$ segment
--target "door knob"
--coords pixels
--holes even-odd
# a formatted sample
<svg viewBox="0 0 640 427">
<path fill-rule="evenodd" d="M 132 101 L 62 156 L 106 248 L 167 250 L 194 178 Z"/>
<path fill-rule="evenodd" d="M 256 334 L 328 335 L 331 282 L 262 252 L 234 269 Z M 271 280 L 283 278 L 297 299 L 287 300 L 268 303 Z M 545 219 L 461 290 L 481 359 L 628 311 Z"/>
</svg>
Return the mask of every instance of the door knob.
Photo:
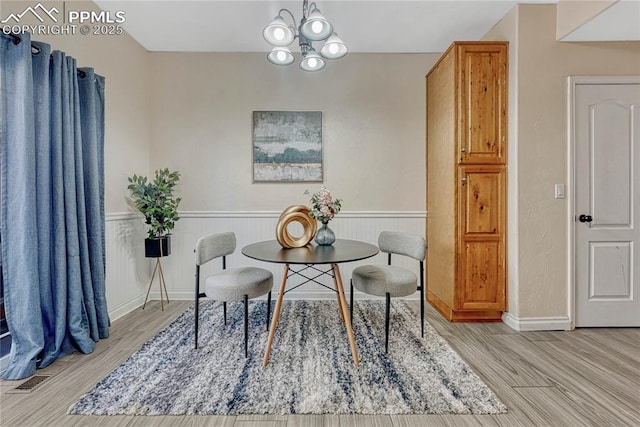
<svg viewBox="0 0 640 427">
<path fill-rule="evenodd" d="M 585 223 L 583 222 L 588 222 L 588 223 L 592 222 L 592 216 L 590 215 L 581 214 L 578 219 L 579 221 Z"/>
</svg>

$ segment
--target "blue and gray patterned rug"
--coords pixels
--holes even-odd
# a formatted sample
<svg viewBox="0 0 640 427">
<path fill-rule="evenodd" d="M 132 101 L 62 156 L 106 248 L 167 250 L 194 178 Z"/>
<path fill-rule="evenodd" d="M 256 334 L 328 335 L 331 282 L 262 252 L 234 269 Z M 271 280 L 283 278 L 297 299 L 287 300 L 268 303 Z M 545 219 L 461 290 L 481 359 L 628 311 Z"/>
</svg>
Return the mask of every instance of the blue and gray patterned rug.
<svg viewBox="0 0 640 427">
<path fill-rule="evenodd" d="M 235 303 L 228 305 L 228 325 L 223 324 L 221 303 L 201 301 L 199 349 L 193 350 L 193 307 L 182 314 L 79 399 L 69 410 L 69 414 L 102 415 L 265 414 L 493 414 L 506 412 L 506 407 L 433 328 L 425 324 L 425 338 L 420 337 L 419 315 L 405 302 L 396 300 L 392 302 L 389 353 L 384 354 L 384 301 L 356 301 L 354 329 L 361 362 L 357 367 L 353 364 L 345 328 L 339 317 L 336 301 L 285 301 L 268 366 L 264 369 L 261 364 L 267 337 L 265 321 L 266 301 L 250 302 L 249 355 L 245 360 L 243 349 L 243 304 Z"/>
</svg>

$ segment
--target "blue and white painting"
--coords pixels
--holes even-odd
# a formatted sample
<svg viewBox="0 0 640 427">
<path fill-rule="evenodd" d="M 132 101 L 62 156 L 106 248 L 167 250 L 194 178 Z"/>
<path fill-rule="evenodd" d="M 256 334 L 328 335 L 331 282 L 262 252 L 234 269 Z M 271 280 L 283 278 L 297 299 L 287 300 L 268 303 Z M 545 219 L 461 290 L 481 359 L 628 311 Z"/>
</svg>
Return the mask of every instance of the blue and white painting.
<svg viewBox="0 0 640 427">
<path fill-rule="evenodd" d="M 253 111 L 253 182 L 323 182 L 322 145 L 322 111 Z"/>
</svg>

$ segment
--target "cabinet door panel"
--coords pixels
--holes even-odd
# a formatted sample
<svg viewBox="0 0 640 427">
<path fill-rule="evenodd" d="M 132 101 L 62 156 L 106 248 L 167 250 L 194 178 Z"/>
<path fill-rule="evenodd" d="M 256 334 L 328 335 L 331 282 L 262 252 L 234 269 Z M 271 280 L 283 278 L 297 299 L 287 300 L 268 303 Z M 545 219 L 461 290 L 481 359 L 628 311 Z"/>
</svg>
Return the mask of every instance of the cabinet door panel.
<svg viewBox="0 0 640 427">
<path fill-rule="evenodd" d="M 469 46 L 460 46 L 459 54 L 460 128 L 460 162 L 466 164 L 505 164 L 506 121 L 506 45 L 471 45 Z"/>
<path fill-rule="evenodd" d="M 462 236 L 467 237 L 480 234 L 484 235 L 502 233 L 504 214 L 504 166 L 491 166 L 487 167 L 479 166 L 473 167 L 469 166 L 460 168 L 461 181 L 462 187 L 461 195 L 462 221 Z"/>
<path fill-rule="evenodd" d="M 502 270 L 502 245 L 500 241 L 467 241 L 465 245 L 464 257 L 465 269 L 465 275 L 461 278 L 463 282 L 463 289 L 457 294 L 460 296 L 459 309 L 504 310 L 504 274 Z"/>
<path fill-rule="evenodd" d="M 456 293 L 456 309 L 465 310 L 473 309 L 480 310 L 505 310 L 506 274 L 505 240 L 506 220 L 505 216 L 506 178 L 506 170 L 505 166 L 481 165 L 471 165 L 457 168 L 460 181 L 458 192 L 459 201 L 458 221 L 458 277 Z"/>
</svg>

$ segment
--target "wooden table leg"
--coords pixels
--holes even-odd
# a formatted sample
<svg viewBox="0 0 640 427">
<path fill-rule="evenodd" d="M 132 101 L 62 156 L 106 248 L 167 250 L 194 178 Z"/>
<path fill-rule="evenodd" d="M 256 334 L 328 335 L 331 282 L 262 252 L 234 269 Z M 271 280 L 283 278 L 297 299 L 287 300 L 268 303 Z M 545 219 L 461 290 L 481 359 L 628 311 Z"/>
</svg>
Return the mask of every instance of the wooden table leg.
<svg viewBox="0 0 640 427">
<path fill-rule="evenodd" d="M 340 301 L 341 302 L 340 307 L 342 314 L 343 319 L 348 319 L 347 304 L 342 281 L 339 269 L 338 264 L 332 264 L 332 268 L 334 273 L 334 278 L 336 287 Z M 347 330 L 351 350 L 355 365 L 359 365 L 359 360 L 354 336 L 351 324 L 349 321 L 345 321 L 344 323 Z"/>
<path fill-rule="evenodd" d="M 339 311 L 342 322 L 344 322 L 345 319 L 343 310 L 342 305 L 342 303 L 339 292 L 337 292 L 337 287 L 336 290 L 336 295 L 338 306 Z"/>
<path fill-rule="evenodd" d="M 268 339 L 263 359 L 263 368 L 268 364 L 272 343 L 275 335 L 276 328 L 279 320 L 283 298 L 286 288 L 287 277 L 288 277 L 289 266 L 287 263 L 285 266 L 283 275 L 278 295 L 271 325 L 269 332 Z"/>
</svg>

